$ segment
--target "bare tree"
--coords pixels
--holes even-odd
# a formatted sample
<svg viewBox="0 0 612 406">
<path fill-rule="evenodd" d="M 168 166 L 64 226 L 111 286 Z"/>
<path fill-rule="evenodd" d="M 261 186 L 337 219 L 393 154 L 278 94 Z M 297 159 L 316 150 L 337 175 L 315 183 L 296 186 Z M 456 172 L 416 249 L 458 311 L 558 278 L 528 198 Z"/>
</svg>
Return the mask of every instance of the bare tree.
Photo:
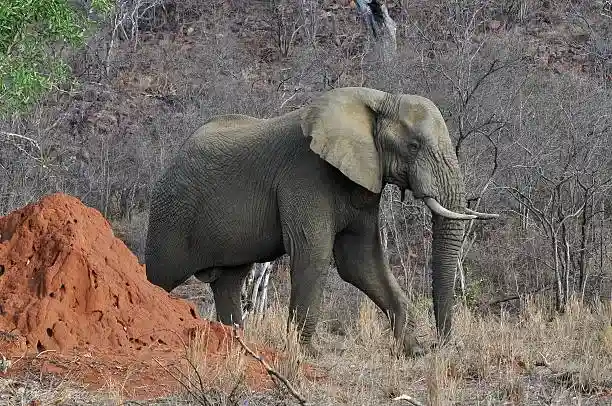
<svg viewBox="0 0 612 406">
<path fill-rule="evenodd" d="M 268 286 L 271 272 L 273 267 L 271 262 L 267 262 L 263 263 L 255 263 L 243 285 L 242 294 L 244 305 L 244 318 L 248 317 L 250 314 L 259 315 L 263 315 L 265 311 L 268 297 Z"/>
<path fill-rule="evenodd" d="M 395 55 L 397 50 L 397 41 L 396 36 L 397 26 L 395 22 L 390 16 L 387 8 L 383 0 L 356 0 L 357 9 L 364 19 L 364 21 L 368 27 L 371 34 L 376 42 L 377 42 L 382 54 L 382 59 L 387 61 L 392 59 Z"/>
<path fill-rule="evenodd" d="M 535 83 L 546 88 L 546 100 L 534 96 L 522 106 L 523 114 L 518 116 L 518 127 L 531 130 L 518 132 L 508 147 L 515 149 L 512 157 L 513 165 L 509 166 L 503 189 L 532 216 L 525 223 L 536 228 L 549 244 L 549 261 L 543 257 L 539 259 L 554 274 L 556 306 L 562 312 L 573 295 L 578 292 L 583 299 L 591 268 L 589 261 L 596 248 L 594 242 L 595 235 L 605 232 L 601 228 L 594 233 L 594 228 L 602 214 L 601 208 L 607 197 L 612 186 L 612 174 L 610 164 L 612 133 L 612 116 L 609 112 L 612 107 L 607 92 L 561 80 L 551 89 L 550 83 L 540 83 L 534 77 Z M 520 208 L 520 215 L 525 216 L 525 212 Z"/>
</svg>

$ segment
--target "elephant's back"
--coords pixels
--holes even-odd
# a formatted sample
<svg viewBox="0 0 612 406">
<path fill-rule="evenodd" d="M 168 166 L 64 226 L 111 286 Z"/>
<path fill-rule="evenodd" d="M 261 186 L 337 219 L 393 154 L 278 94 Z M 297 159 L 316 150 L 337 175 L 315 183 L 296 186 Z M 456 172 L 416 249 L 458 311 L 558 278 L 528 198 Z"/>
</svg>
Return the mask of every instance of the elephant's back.
<svg viewBox="0 0 612 406">
<path fill-rule="evenodd" d="M 241 115 L 237 121 L 223 117 L 206 124 L 187 139 L 171 164 L 156 183 L 152 192 L 150 222 L 151 246 L 167 245 L 169 239 L 179 240 L 182 249 L 198 255 L 198 267 L 256 262 L 259 258 L 279 256 L 282 243 L 276 196 L 277 178 L 288 155 L 292 154 L 283 145 L 282 138 L 269 133 L 268 121 Z"/>
</svg>

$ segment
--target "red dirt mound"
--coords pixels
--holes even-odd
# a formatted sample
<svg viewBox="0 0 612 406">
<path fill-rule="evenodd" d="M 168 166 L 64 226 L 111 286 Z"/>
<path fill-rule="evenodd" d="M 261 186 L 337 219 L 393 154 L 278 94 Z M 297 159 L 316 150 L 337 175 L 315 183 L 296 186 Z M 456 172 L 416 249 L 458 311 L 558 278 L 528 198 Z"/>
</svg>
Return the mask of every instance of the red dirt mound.
<svg viewBox="0 0 612 406">
<path fill-rule="evenodd" d="M 43 197 L 39 203 L 27 206 L 0 219 L 0 269 L 5 268 L 0 280 L 0 330 L 10 331 L 15 329 L 25 336 L 28 347 L 40 351 L 51 349 L 65 351 L 76 347 L 111 348 L 116 351 L 134 351 L 146 346 L 162 344 L 173 346 L 182 346 L 181 338 L 187 337 L 189 329 L 198 326 L 199 321 L 194 307 L 186 302 L 169 296 L 166 292 L 146 281 L 145 267 L 140 265 L 134 255 L 113 233 L 109 224 L 99 212 L 85 206 L 76 198 L 60 194 Z"/>
<path fill-rule="evenodd" d="M 145 268 L 122 242 L 114 236 L 109 223 L 97 210 L 85 206 L 76 198 L 62 194 L 53 194 L 0 219 L 0 356 L 15 357 L 30 354 L 38 355 L 32 364 L 45 360 L 50 362 L 39 367 L 56 373 L 65 370 L 79 370 L 83 381 L 102 386 L 109 376 L 103 372 L 110 371 L 115 375 L 129 366 L 135 387 L 147 383 L 160 388 L 154 379 L 168 381 L 167 368 L 160 363 L 160 358 L 167 365 L 176 365 L 185 353 L 185 345 L 196 328 L 206 332 L 206 354 L 219 355 L 228 347 L 232 332 L 220 324 L 200 319 L 192 305 L 169 294 L 146 280 Z M 255 362 L 248 369 L 252 381 L 261 384 L 263 371 Z M 149 388 L 143 393 L 150 396 L 156 393 Z M 134 368 L 142 371 L 140 382 Z"/>
</svg>

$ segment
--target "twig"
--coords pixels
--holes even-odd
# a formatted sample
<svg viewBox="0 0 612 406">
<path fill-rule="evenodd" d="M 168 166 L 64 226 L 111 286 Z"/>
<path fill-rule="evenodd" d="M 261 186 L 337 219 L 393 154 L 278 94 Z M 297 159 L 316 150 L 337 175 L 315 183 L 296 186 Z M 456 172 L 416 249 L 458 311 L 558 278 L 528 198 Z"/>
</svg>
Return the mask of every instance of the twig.
<svg viewBox="0 0 612 406">
<path fill-rule="evenodd" d="M 15 133 L 4 131 L 0 131 L 0 134 L 4 135 L 4 136 L 16 138 L 30 142 L 35 147 L 40 150 L 40 146 L 36 140 L 30 137 Z"/>
<path fill-rule="evenodd" d="M 397 397 L 393 398 L 394 401 L 401 400 L 405 400 L 409 403 L 415 406 L 425 406 L 425 405 L 416 399 L 408 395 L 404 394 Z"/>
<path fill-rule="evenodd" d="M 534 363 L 535 366 L 542 366 L 551 369 L 550 367 L 550 363 L 547 360 L 543 353 L 539 352 L 541 353 L 539 353 L 542 358 L 541 360 L 536 360 Z"/>
<path fill-rule="evenodd" d="M 192 383 L 188 377 L 178 368 L 175 365 L 175 368 L 181 377 L 177 376 L 171 372 L 168 368 L 161 363 L 158 359 L 154 358 L 155 362 L 169 375 L 183 387 L 190 394 L 199 401 L 202 405 L 212 405 L 213 403 L 203 390 L 204 388 L 202 385 L 200 391 L 194 390 L 190 386 Z M 197 370 L 196 369 L 196 373 L 201 385 L 201 379 Z M 187 382 L 186 384 L 180 377 L 186 378 Z M 192 363 L 190 361 L 190 366 L 194 367 Z"/>
<path fill-rule="evenodd" d="M 496 300 L 488 303 L 488 306 L 492 306 L 510 301 L 520 299 L 525 296 L 530 295 L 536 294 L 549 290 L 553 288 L 553 285 L 546 285 L 546 286 L 535 289 L 528 292 L 511 296 L 499 299 Z"/>
<path fill-rule="evenodd" d="M 6 131 L 0 130 L 0 135 L 13 138 L 15 140 L 19 140 L 28 142 L 37 152 L 39 156 L 34 156 L 23 147 L 15 143 L 12 144 L 13 146 L 31 158 L 35 160 L 40 162 L 42 158 L 42 150 L 39 143 L 34 139 L 30 137 L 23 135 Z"/>
<path fill-rule="evenodd" d="M 240 344 L 245 351 L 251 356 L 260 362 L 267 372 L 271 377 L 276 378 L 282 382 L 293 396 L 298 400 L 301 405 L 306 405 L 307 403 L 306 399 L 296 391 L 289 381 L 273 368 L 260 356 L 250 349 L 240 337 L 236 328 L 234 328 L 234 337 Z"/>
<path fill-rule="evenodd" d="M 48 352 L 56 352 L 56 350 L 52 349 L 48 349 L 50 350 L 45 350 L 38 353 L 35 358 L 39 358 L 42 355 Z"/>
<path fill-rule="evenodd" d="M 285 105 L 299 94 L 299 92 L 298 94 L 299 88 L 296 92 L 295 90 L 294 93 L 288 98 L 281 103 L 280 106 L 281 109 L 284 108 Z"/>
<path fill-rule="evenodd" d="M 6 359 L 4 355 L 0 353 L 0 373 L 4 373 L 3 374 L 7 372 L 10 367 L 11 369 L 12 364 L 10 360 Z"/>
</svg>

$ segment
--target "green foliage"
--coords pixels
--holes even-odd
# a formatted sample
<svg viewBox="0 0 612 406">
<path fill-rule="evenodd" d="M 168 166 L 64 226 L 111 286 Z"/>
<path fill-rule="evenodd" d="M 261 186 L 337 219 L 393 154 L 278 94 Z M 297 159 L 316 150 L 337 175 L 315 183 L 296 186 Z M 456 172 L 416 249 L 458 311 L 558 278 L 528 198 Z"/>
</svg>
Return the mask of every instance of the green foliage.
<svg viewBox="0 0 612 406">
<path fill-rule="evenodd" d="M 464 296 L 464 300 L 466 307 L 472 308 L 478 305 L 484 294 L 484 281 L 482 278 L 478 279 L 473 278 L 469 278 Z"/>
<path fill-rule="evenodd" d="M 70 69 L 58 55 L 60 48 L 65 45 L 74 46 L 82 45 L 88 29 L 93 25 L 83 8 L 77 8 L 66 0 L 3 0 L 0 5 L 0 116 L 25 110 L 51 88 L 67 81 Z M 104 13 L 112 8 L 110 0 L 93 0 L 89 12 Z"/>
</svg>

